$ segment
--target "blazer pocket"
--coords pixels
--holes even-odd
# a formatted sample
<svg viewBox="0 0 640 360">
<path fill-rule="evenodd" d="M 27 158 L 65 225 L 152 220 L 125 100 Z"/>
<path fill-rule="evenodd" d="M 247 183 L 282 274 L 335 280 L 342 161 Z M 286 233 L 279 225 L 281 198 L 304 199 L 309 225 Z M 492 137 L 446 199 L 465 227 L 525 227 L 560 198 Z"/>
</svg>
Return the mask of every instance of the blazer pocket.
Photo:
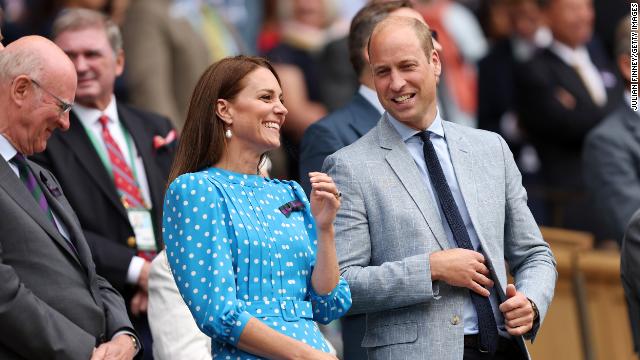
<svg viewBox="0 0 640 360">
<path fill-rule="evenodd" d="M 417 327 L 417 322 L 405 322 L 407 323 L 402 323 L 386 325 L 366 330 L 361 347 L 370 348 L 396 344 L 411 343 L 416 341 L 418 336 Z"/>
</svg>

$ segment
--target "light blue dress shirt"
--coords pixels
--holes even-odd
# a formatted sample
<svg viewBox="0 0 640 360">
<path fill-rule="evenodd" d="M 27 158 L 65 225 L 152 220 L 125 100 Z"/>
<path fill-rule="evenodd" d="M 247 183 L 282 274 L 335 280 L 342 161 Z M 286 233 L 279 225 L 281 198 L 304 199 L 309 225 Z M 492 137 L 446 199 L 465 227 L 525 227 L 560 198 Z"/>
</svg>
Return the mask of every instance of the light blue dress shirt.
<svg viewBox="0 0 640 360">
<path fill-rule="evenodd" d="M 446 179 L 461 215 L 473 246 L 478 251 L 482 252 L 478 236 L 472 222 L 458 183 L 451 160 L 441 118 L 438 112 L 428 131 L 432 132 L 431 139 Z M 419 170 L 422 179 L 426 188 L 435 204 L 439 204 L 436 194 L 432 186 L 426 166 L 423 149 L 423 142 L 417 135 L 418 131 L 407 126 L 393 118 L 390 114 L 385 113 L 390 122 L 404 141 Z M 469 295 L 465 301 L 463 318 L 465 335 L 478 333 L 478 327 L 476 310 Z M 504 319 L 498 308 L 499 304 L 496 289 L 489 289 L 491 293 L 490 300 L 500 335 L 509 337 L 504 327 Z M 448 223 L 439 205 L 438 208 L 441 220 L 449 243 L 452 248 L 458 247 Z"/>
</svg>

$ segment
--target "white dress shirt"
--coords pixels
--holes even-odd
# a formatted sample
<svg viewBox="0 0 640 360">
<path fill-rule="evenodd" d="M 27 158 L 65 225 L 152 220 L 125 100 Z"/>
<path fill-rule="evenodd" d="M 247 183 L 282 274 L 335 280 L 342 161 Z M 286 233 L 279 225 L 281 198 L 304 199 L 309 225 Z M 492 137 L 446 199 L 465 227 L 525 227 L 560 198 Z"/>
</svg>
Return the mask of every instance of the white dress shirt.
<svg viewBox="0 0 640 360">
<path fill-rule="evenodd" d="M 143 161 L 136 148 L 129 134 L 130 144 L 123 131 L 124 129 L 119 119 L 117 109 L 115 96 L 113 96 L 110 102 L 103 112 L 94 108 L 89 108 L 78 104 L 74 104 L 73 110 L 85 129 L 91 132 L 91 136 L 95 141 L 96 145 L 100 146 L 101 150 L 95 150 L 107 154 L 102 135 L 102 124 L 98 121 L 102 115 L 106 115 L 109 119 L 107 127 L 112 137 L 120 149 L 127 164 L 131 168 L 133 172 L 145 203 L 153 206 L 151 199 L 149 187 Z M 127 274 L 127 282 L 131 284 L 136 284 L 145 261 L 142 257 L 134 256 L 130 263 Z M 133 158 L 133 164 L 130 162 Z"/>
<path fill-rule="evenodd" d="M 568 65 L 575 68 L 591 96 L 594 103 L 600 106 L 604 106 L 607 101 L 607 95 L 605 85 L 602 77 L 590 58 L 589 54 L 585 46 L 580 46 L 573 49 L 557 41 L 553 41 L 549 49 L 556 54 Z"/>
</svg>

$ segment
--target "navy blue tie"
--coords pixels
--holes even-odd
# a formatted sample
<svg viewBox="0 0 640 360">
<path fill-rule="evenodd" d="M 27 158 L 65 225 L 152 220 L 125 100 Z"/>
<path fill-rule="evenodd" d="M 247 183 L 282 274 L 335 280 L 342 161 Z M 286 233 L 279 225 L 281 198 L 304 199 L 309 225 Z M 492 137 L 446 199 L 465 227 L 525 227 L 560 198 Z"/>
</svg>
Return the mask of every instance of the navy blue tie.
<svg viewBox="0 0 640 360">
<path fill-rule="evenodd" d="M 423 150 L 426 164 L 432 185 L 436 192 L 442 210 L 453 234 L 455 240 L 459 248 L 462 248 L 475 251 L 458 208 L 446 179 L 434 147 L 430 139 L 430 132 L 425 131 L 418 133 L 423 142 Z M 480 350 L 494 354 L 497 348 L 498 338 L 497 326 L 489 298 L 470 291 L 472 302 L 476 310 L 478 321 L 478 326 L 480 341 Z"/>
</svg>

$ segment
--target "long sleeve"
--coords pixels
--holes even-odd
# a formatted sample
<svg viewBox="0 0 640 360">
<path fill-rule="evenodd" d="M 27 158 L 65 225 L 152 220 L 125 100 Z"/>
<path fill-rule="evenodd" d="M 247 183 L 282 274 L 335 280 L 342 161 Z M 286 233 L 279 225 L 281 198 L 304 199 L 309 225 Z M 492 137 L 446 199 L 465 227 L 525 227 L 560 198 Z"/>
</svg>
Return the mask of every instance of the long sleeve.
<svg viewBox="0 0 640 360">
<path fill-rule="evenodd" d="M 540 321 L 536 324 L 541 325 L 553 297 L 557 278 L 556 263 L 548 244 L 544 240 L 527 205 L 526 191 L 522 185 L 521 177 L 511 153 L 503 139 L 498 136 L 503 150 L 503 158 L 505 165 L 506 184 L 505 189 L 506 204 L 505 229 L 505 256 L 515 280 L 515 286 L 537 305 L 540 315 Z M 540 326 L 530 331 L 526 338 L 534 338 Z"/>
<path fill-rule="evenodd" d="M 317 239 L 316 226 L 310 211 L 310 205 L 300 185 L 294 182 L 291 182 L 295 195 L 305 204 L 304 219 L 305 225 L 309 239 L 309 251 L 312 255 L 311 264 L 311 269 L 307 278 L 308 300 L 312 303 L 313 313 L 313 319 L 319 323 L 326 324 L 345 315 L 352 305 L 351 294 L 347 281 L 343 277 L 339 277 L 339 281 L 331 292 L 323 295 L 316 293 L 311 283 L 311 275 L 314 269 L 316 259 L 315 255 L 317 252 Z"/>
<path fill-rule="evenodd" d="M 180 293 L 201 330 L 215 340 L 228 342 L 233 345 L 237 344 L 241 333 L 251 316 L 245 309 L 245 303 L 237 298 L 232 245 L 234 240 L 232 223 L 228 218 L 228 211 L 224 198 L 207 178 L 199 174 L 185 174 L 176 179 L 169 187 L 165 196 L 163 226 L 163 236 L 167 251 L 168 260 Z"/>
</svg>

